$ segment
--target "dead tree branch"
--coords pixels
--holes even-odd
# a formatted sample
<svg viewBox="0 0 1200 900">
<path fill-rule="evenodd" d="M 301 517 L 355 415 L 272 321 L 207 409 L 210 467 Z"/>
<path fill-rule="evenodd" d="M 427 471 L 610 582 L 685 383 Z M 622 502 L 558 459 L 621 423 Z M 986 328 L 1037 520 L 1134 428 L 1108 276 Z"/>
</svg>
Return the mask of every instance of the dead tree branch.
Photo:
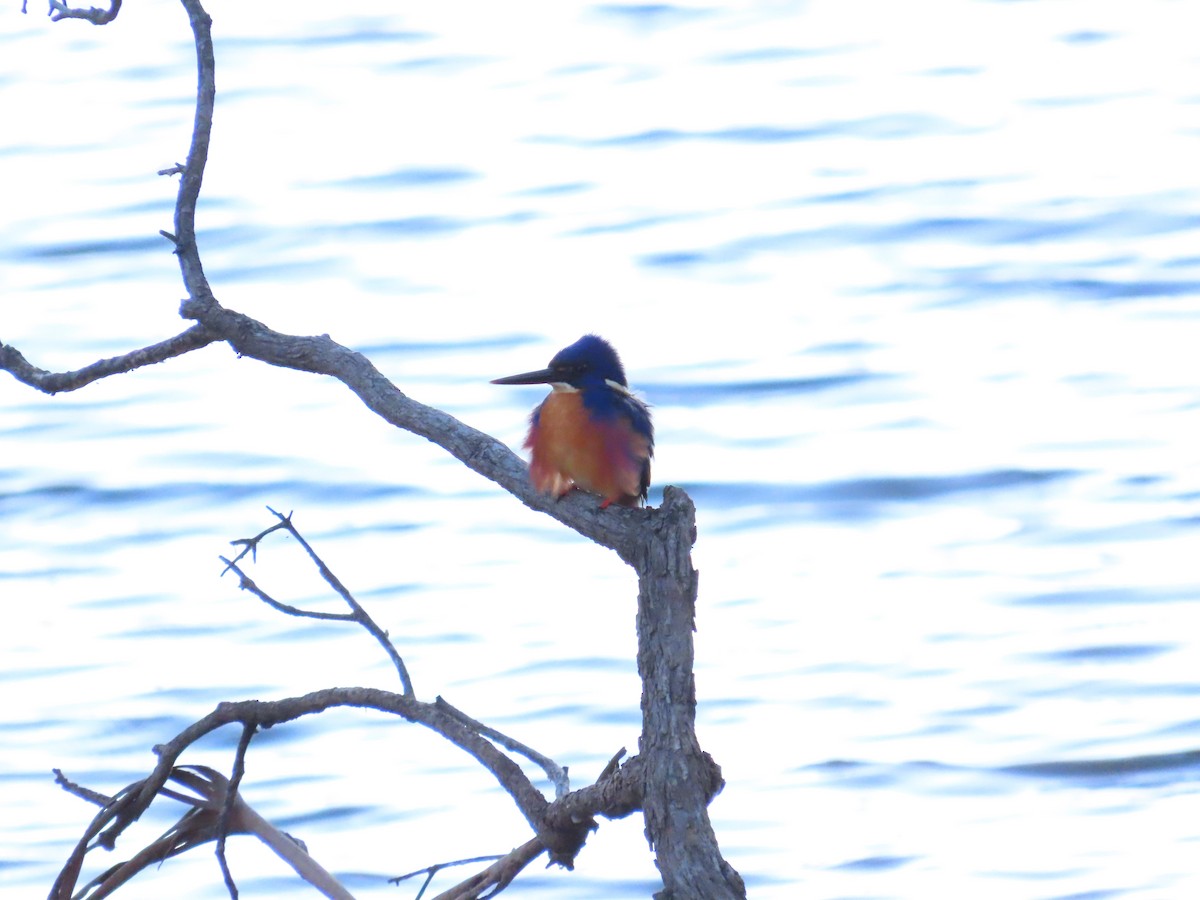
<svg viewBox="0 0 1200 900">
<path fill-rule="evenodd" d="M 506 887 L 524 868 L 545 851 L 539 840 L 535 838 L 516 848 L 482 871 L 437 896 L 434 900 L 475 900 L 481 898 L 494 896 Z"/>
<path fill-rule="evenodd" d="M 121 8 L 123 0 L 110 0 L 110 5 L 107 10 L 93 7 L 88 9 L 72 8 L 59 0 L 49 0 L 49 15 L 53 22 L 65 19 L 80 19 L 88 21 L 95 25 L 104 25 L 114 20 L 117 16 Z"/>
<path fill-rule="evenodd" d="M 121 833 L 147 809 L 175 772 L 180 755 L 197 740 L 226 725 L 237 724 L 246 732 L 280 725 L 336 707 L 351 707 L 388 713 L 428 727 L 477 759 L 513 798 L 535 832 L 541 849 L 550 851 L 550 860 L 570 868 L 588 833 L 596 827 L 591 815 L 608 815 L 604 808 L 585 809 L 580 801 L 556 809 L 562 800 L 550 805 L 515 763 L 495 746 L 432 703 L 423 703 L 403 695 L 372 688 L 330 688 L 302 696 L 275 701 L 252 700 L 220 704 L 212 713 L 180 732 L 172 741 L 154 748 L 160 759 L 152 774 L 122 791 L 97 814 L 80 839 L 51 891 L 51 900 L 66 900 L 72 896 L 87 852 L 96 847 L 112 849 Z M 596 800 L 608 796 L 602 791 L 581 795 Z"/>
<path fill-rule="evenodd" d="M 188 353 L 220 340 L 218 336 L 209 334 L 203 326 L 198 324 L 167 340 L 114 357 L 100 360 L 78 370 L 54 374 L 30 364 L 16 348 L 0 343 L 0 370 L 8 371 L 19 381 L 51 395 L 76 390 L 105 377 L 126 372 Z"/>
<path fill-rule="evenodd" d="M 164 788 L 159 793 L 190 807 L 174 825 L 128 860 L 110 867 L 80 889 L 76 897 L 97 900 L 109 896 L 142 871 L 204 844 L 221 840 L 225 834 L 255 835 L 292 866 L 298 874 L 331 900 L 353 900 L 349 893 L 309 855 L 302 843 L 276 828 L 241 799 L 232 783 L 215 770 L 205 766 L 174 767 L 169 779 L 182 784 L 194 791 L 195 796 Z M 58 781 L 75 794 L 75 787 L 58 771 Z M 111 798 L 103 797 L 104 806 L 115 801 Z"/>
<path fill-rule="evenodd" d="M 569 868 L 588 834 L 595 826 L 591 816 L 600 810 L 587 811 L 570 820 L 557 816 L 546 819 L 550 805 L 515 762 L 498 749 L 504 747 L 532 758 L 550 773 L 564 771 L 551 760 L 510 737 L 479 723 L 440 698 L 432 704 L 416 701 L 401 662 L 405 695 L 363 688 L 336 689 L 275 702 L 250 701 L 220 705 L 214 713 L 182 732 L 170 744 L 155 748 L 160 762 L 150 777 L 127 787 L 113 799 L 90 793 L 60 777 L 62 786 L 103 806 L 64 868 L 52 898 L 70 897 L 81 871 L 84 857 L 95 845 L 111 849 L 124 829 L 141 815 L 157 795 L 163 794 L 190 802 L 165 788 L 168 779 L 177 779 L 179 756 L 197 739 L 226 724 L 240 723 L 242 729 L 231 778 L 223 792 L 216 820 L 202 819 L 204 840 L 171 843 L 169 856 L 212 838 L 216 840 L 218 861 L 231 898 L 238 895 L 223 852 L 227 834 L 240 833 L 233 825 L 240 810 L 237 789 L 245 770 L 245 758 L 253 735 L 259 730 L 335 706 L 356 706 L 386 711 L 424 725 L 471 754 L 490 770 L 522 811 L 538 837 L 539 853 L 549 849 L 552 860 Z M 264 536 L 283 530 L 301 542 L 329 582 L 337 585 L 349 597 L 349 593 L 298 532 L 290 517 L 274 513 L 279 521 L 255 537 L 235 542 L 244 545 L 238 559 L 255 554 Z M 394 646 L 357 602 L 354 612 L 335 617 L 360 623 L 385 646 L 392 658 L 399 659 Z M 306 616 L 330 617 L 280 604 L 251 584 L 256 595 L 267 598 L 272 606 Z M 164 858 L 161 846 L 142 851 L 134 862 Z M 138 867 L 122 869 L 121 881 L 137 873 Z M 92 884 L 117 882 L 107 873 Z M 233 561 L 226 564 L 249 581 Z M 196 828 L 190 819 L 186 834 L 193 834 Z M 555 822 L 553 828 L 543 827 L 543 820 Z"/>
<path fill-rule="evenodd" d="M 223 878 L 232 899 L 237 900 L 238 892 L 229 867 L 225 851 L 227 837 L 230 832 L 236 804 L 239 799 L 238 790 L 245 772 L 245 757 L 258 726 L 252 724 L 244 724 L 235 755 L 231 778 L 226 787 L 217 825 L 216 846 L 216 854 Z"/>
<path fill-rule="evenodd" d="M 414 696 L 412 683 L 405 664 L 385 630 L 381 628 L 326 565 L 294 526 L 290 514 L 285 516 L 268 507 L 269 511 L 279 519 L 277 523 L 251 538 L 232 541 L 233 545 L 243 545 L 243 550 L 232 560 L 219 557 L 226 565 L 226 571 L 235 571 L 240 577 L 239 587 L 252 593 L 269 606 L 288 615 L 316 619 L 357 622 L 380 644 L 396 669 L 406 696 Z M 248 554 L 254 559 L 259 544 L 266 536 L 278 530 L 285 530 L 301 545 L 318 569 L 322 577 L 339 595 L 352 611 L 348 613 L 332 613 L 300 609 L 278 601 L 261 589 L 237 564 Z"/>
<path fill-rule="evenodd" d="M 439 696 L 435 701 L 438 706 L 450 715 L 506 749 L 524 756 L 543 768 L 548 778 L 554 786 L 556 798 L 562 797 L 570 791 L 567 767 L 561 767 L 551 759 L 533 749 L 470 717 Z"/>
<path fill-rule="evenodd" d="M 182 781 L 205 796 L 220 796 L 201 811 L 191 810 L 170 833 L 138 854 L 131 862 L 107 871 L 90 884 L 114 888 L 146 865 L 215 839 L 223 875 L 232 897 L 238 896 L 224 856 L 225 836 L 249 831 L 260 836 L 296 868 L 290 844 L 277 845 L 261 825 L 239 806 L 237 788 L 245 770 L 245 757 L 254 733 L 338 706 L 378 710 L 426 726 L 478 759 L 515 801 L 536 834 L 534 839 L 451 891 L 447 896 L 478 897 L 469 890 L 498 892 L 535 857 L 548 850 L 550 861 L 569 868 L 590 832 L 596 829 L 595 815 L 618 819 L 645 807 L 648 764 L 641 754 L 620 765 L 623 749 L 610 761 L 595 784 L 573 792 L 565 790 L 566 772 L 551 760 L 508 736 L 481 724 L 439 697 L 434 703 L 419 702 L 413 696 L 366 688 L 336 688 L 284 700 L 222 703 L 208 716 L 185 729 L 170 742 L 155 748 L 160 761 L 149 777 L 126 787 L 113 799 L 87 791 L 59 776 L 64 788 L 102 806 L 62 870 L 51 898 L 61 900 L 72 896 L 86 854 L 97 846 L 112 849 L 121 833 L 146 810 L 158 794 L 195 805 L 194 801 L 165 787 L 169 780 Z M 238 723 L 242 730 L 229 781 L 220 780 L 220 792 L 202 791 L 179 772 L 190 769 L 176 765 L 181 755 L 195 742 L 216 729 Z M 520 768 L 500 748 L 527 756 L 542 766 L 557 784 L 557 800 L 548 803 Z M 706 804 L 721 787 L 720 770 L 704 755 L 689 774 Z M 297 533 L 289 518 L 277 515 L 281 521 L 253 539 L 244 540 L 243 556 L 254 551 L 264 534 L 279 530 Z"/>
<path fill-rule="evenodd" d="M 421 900 L 430 883 L 437 873 L 447 868 L 487 861 L 489 862 L 505 858 L 500 855 L 487 855 L 434 864 L 402 875 L 389 878 L 388 883 L 398 885 L 402 882 L 420 875 L 425 875 L 426 877 L 414 900 Z M 543 848 L 537 843 L 539 855 Z M 537 842 L 536 838 L 529 843 Z"/>
<path fill-rule="evenodd" d="M 65 865 L 52 897 L 69 898 L 85 854 L 91 846 L 112 847 L 117 837 L 162 790 L 180 754 L 196 739 L 224 725 L 238 723 L 249 733 L 336 706 L 350 706 L 380 710 L 429 727 L 477 759 L 509 791 L 552 860 L 568 867 L 594 824 L 593 815 L 620 816 L 642 808 L 667 897 L 744 898 L 742 879 L 721 857 L 706 807 L 722 783 L 718 766 L 701 750 L 695 731 L 693 652 L 697 575 L 690 558 L 695 536 L 695 508 L 684 491 L 668 486 L 660 509 L 599 508 L 581 493 L 557 501 L 533 491 L 523 461 L 497 440 L 405 395 L 360 354 L 335 342 L 328 336 L 290 336 L 218 303 L 204 273 L 196 238 L 195 216 L 210 144 L 215 96 L 215 66 L 210 19 L 198 0 L 181 0 L 192 28 L 197 56 L 198 85 L 192 139 L 185 163 L 163 171 L 181 174 L 172 235 L 187 296 L 180 306 L 181 317 L 196 323 L 174 338 L 73 372 L 51 373 L 32 366 L 18 350 L 0 343 L 0 366 L 22 382 L 49 393 L 79 388 L 97 379 L 170 358 L 220 340 L 240 355 L 276 366 L 335 377 L 386 422 L 430 440 L 531 507 L 619 554 L 638 574 L 638 667 L 642 680 L 643 727 L 638 754 L 595 785 L 548 802 L 497 744 L 445 709 L 415 700 L 403 673 L 404 695 L 366 688 L 332 689 L 288 700 L 226 703 L 158 749 L 159 762 L 149 777 L 122 792 L 97 815 Z M 116 0 L 107 12 L 74 10 L 52 0 L 52 17 L 111 21 L 121 6 Z"/>
</svg>

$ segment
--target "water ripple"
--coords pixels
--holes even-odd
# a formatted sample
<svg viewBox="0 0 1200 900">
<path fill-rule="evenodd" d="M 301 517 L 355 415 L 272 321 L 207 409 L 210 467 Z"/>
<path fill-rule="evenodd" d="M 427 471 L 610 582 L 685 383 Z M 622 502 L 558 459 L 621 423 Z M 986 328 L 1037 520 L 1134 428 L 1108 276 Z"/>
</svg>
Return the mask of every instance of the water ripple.
<svg viewBox="0 0 1200 900">
<path fill-rule="evenodd" d="M 594 138 L 585 138 L 563 135 L 537 135 L 530 139 L 538 142 L 583 147 L 653 147 L 686 142 L 712 142 L 750 144 L 772 144 L 844 137 L 855 137 L 870 140 L 889 140 L 963 132 L 963 127 L 941 118 L 917 113 L 896 113 L 891 114 L 805 125 L 778 125 L 766 124 L 735 126 L 706 130 L 690 130 L 671 128 L 656 128 L 630 133 Z"/>
<path fill-rule="evenodd" d="M 398 188 L 436 186 L 461 182 L 480 178 L 479 173 L 469 169 L 453 167 L 411 167 L 393 170 L 389 172 L 343 179 L 313 182 L 302 187 L 327 187 L 374 191 L 384 188 Z"/>
<path fill-rule="evenodd" d="M 656 405 L 677 405 L 694 408 L 795 394 L 808 394 L 881 379 L 888 377 L 870 373 L 848 373 L 814 377 L 721 383 L 715 382 L 662 383 L 642 384 L 641 388 L 653 399 Z"/>
<path fill-rule="evenodd" d="M 876 872 L 893 870 L 908 864 L 919 858 L 915 856 L 873 856 L 854 860 L 839 864 L 833 868 L 841 870 Z"/>
<path fill-rule="evenodd" d="M 701 9 L 661 3 L 597 4 L 592 7 L 592 12 L 600 17 L 613 20 L 640 29 L 648 30 L 682 25 L 711 14 L 711 12 Z"/>
<path fill-rule="evenodd" d="M 1035 594 L 1011 599 L 1010 604 L 1018 606 L 1081 606 L 1140 605 L 1149 602 L 1159 603 L 1195 599 L 1198 591 L 1194 586 L 1182 587 L 1155 587 L 1138 585 L 1126 587 L 1095 587 L 1079 588 Z"/>
<path fill-rule="evenodd" d="M 951 241 L 984 246 L 1024 245 L 1083 237 L 1125 239 L 1141 236 L 1184 233 L 1200 229 L 1200 216 L 1123 210 L 1114 213 L 1066 218 L 938 216 L 913 219 L 879 225 L 843 224 L 752 235 L 708 247 L 667 250 L 642 255 L 638 260 L 648 267 L 677 267 L 703 264 L 716 265 L 743 261 L 760 254 L 846 246 L 887 245 L 929 241 Z M 1105 281 L 1049 278 L 1040 280 L 1028 279 L 1019 283 L 1022 288 L 1061 284 L 1071 293 L 1096 294 L 1100 289 L 1109 288 L 1102 296 L 1123 296 L 1149 293 L 1158 294 L 1197 293 L 1196 282 Z"/>
<path fill-rule="evenodd" d="M 694 483 L 687 486 L 688 491 L 710 508 L 723 509 L 755 504 L 856 504 L 921 502 L 949 495 L 970 492 L 1004 490 L 1036 486 L 1079 475 L 1075 470 L 1029 470 L 1001 469 L 959 475 L 867 478 L 842 480 L 810 485 L 754 482 L 732 483 Z"/>
<path fill-rule="evenodd" d="M 1030 658 L 1053 662 L 1072 663 L 1090 662 L 1095 663 L 1110 663 L 1146 660 L 1173 651 L 1176 647 L 1169 644 L 1116 644 L 1088 646 L 1063 649 L 1045 653 L 1031 654 Z"/>
<path fill-rule="evenodd" d="M 1182 752 L 1104 759 L 1078 760 L 1055 760 L 1002 767 L 998 771 L 1009 774 L 1033 777 L 1072 780 L 1082 779 L 1094 783 L 1090 786 L 1117 786 L 1139 776 L 1156 773 L 1171 772 L 1194 772 L 1193 780 L 1200 778 L 1200 749 Z"/>
<path fill-rule="evenodd" d="M 284 481 L 243 483 L 193 482 L 165 482 L 137 487 L 107 488 L 75 484 L 63 484 L 0 495 L 0 506 L 9 515 L 25 512 L 44 517 L 76 514 L 81 506 L 125 507 L 168 502 L 193 501 L 206 506 L 216 503 L 224 504 L 249 500 L 288 497 L 295 503 L 328 501 L 334 495 L 343 502 L 385 499 L 424 493 L 417 487 L 368 482 L 331 484 L 327 482 Z"/>
<path fill-rule="evenodd" d="M 257 36 L 221 35 L 221 46 L 227 49 L 265 49 L 279 47 L 313 48 L 386 43 L 403 43 L 427 40 L 433 36 L 423 32 L 382 28 L 376 24 L 361 29 L 338 31 L 315 31 L 304 34 L 279 33 L 269 37 Z"/>
</svg>

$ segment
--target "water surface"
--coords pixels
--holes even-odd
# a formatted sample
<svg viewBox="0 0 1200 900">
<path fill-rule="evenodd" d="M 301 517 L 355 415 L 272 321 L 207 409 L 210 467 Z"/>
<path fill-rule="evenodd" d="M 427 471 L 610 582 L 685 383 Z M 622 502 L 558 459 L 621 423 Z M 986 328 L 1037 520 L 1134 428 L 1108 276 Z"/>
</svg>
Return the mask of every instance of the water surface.
<svg viewBox="0 0 1200 900">
<path fill-rule="evenodd" d="M 367 354 L 401 389 L 517 446 L 539 390 L 491 387 L 489 378 L 537 367 L 586 330 L 610 337 L 654 412 L 659 438 L 652 504 L 666 483 L 683 485 L 698 503 L 701 592 L 696 641 L 700 736 L 728 781 L 711 810 L 723 852 L 757 897 L 1181 898 L 1196 894 L 1198 580 L 1192 560 L 1200 522 L 1195 341 L 1200 320 L 1199 63 L 1183 5 L 1035 3 L 625 5 L 447 4 L 432 7 L 212 4 L 220 97 L 198 223 L 204 263 L 219 300 L 284 332 L 328 335 Z M 9 626 L 0 630 L 0 895 L 42 896 L 92 812 L 52 785 L 52 766 L 99 790 L 116 791 L 152 767 L 151 749 L 225 699 L 284 697 L 335 684 L 395 685 L 386 659 L 352 629 L 279 617 L 221 576 L 218 556 L 286 511 L 396 640 L 422 697 L 440 695 L 556 758 L 583 785 L 639 733 L 632 574 L 615 558 L 534 514 L 420 439 L 393 431 L 331 380 L 269 368 L 216 347 L 52 399 L 0 378 L 0 584 Z M 176 183 L 153 174 L 186 154 L 196 74 L 185 16 L 173 3 L 127 6 L 111 27 L 0 15 L 0 336 L 45 369 L 70 369 L 176 334 L 182 286 L 167 242 Z M 385 878 L 443 860 L 503 851 L 527 839 L 527 825 L 482 772 L 428 735 L 377 715 L 343 712 L 265 733 L 250 755 L 244 792 L 362 896 L 399 896 Z M 657 879 L 637 818 L 601 825 L 572 872 L 532 870 L 513 891 L 520 897 L 648 897 Z M 284 600 L 335 608 L 294 545 L 266 546 L 252 575 Z M 226 896 L 211 856 L 202 851 L 151 872 L 122 896 Z M 294 896 L 288 871 L 252 842 L 230 845 L 243 897 Z M 236 735 L 217 734 L 187 759 L 228 769 Z M 131 836 L 154 836 L 178 813 L 164 808 Z"/>
</svg>

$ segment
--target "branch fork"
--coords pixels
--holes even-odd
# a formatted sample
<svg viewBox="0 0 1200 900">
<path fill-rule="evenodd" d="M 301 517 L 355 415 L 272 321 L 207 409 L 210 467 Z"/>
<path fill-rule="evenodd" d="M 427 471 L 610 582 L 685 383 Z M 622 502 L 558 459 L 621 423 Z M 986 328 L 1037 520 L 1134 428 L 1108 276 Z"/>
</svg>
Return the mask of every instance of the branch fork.
<svg viewBox="0 0 1200 900">
<path fill-rule="evenodd" d="M 743 881 L 721 856 L 706 808 L 723 784 L 719 768 L 701 749 L 696 735 L 693 648 L 697 576 L 690 559 L 695 536 L 695 507 L 684 491 L 667 486 L 660 509 L 598 508 L 580 495 L 555 501 L 532 490 L 523 461 L 497 440 L 405 395 L 360 354 L 322 336 L 286 335 L 217 302 L 205 275 L 196 239 L 195 218 L 210 142 L 215 100 L 215 67 L 210 18 L 198 0 L 181 0 L 191 25 L 196 50 L 198 83 L 192 138 L 185 162 L 159 172 L 180 177 L 172 231 L 161 232 L 173 244 L 187 296 L 180 305 L 181 317 L 193 323 L 172 338 L 67 372 L 50 372 L 33 365 L 15 348 L 0 342 L 0 367 L 23 383 L 49 394 L 80 389 L 97 380 L 165 361 L 217 342 L 227 342 L 236 353 L 271 365 L 335 377 L 383 420 L 431 441 L 524 503 L 620 555 L 638 574 L 638 667 L 642 680 L 643 729 L 637 754 L 622 763 L 618 753 L 595 784 L 571 792 L 565 768 L 470 718 L 439 698 L 434 703 L 419 702 L 404 663 L 391 641 L 296 532 L 288 515 L 255 537 L 241 541 L 242 552 L 223 563 L 241 579 L 239 585 L 284 614 L 352 621 L 367 630 L 390 658 L 402 687 L 399 693 L 364 687 L 329 689 L 283 700 L 226 702 L 156 750 L 160 759 L 149 776 L 118 793 L 93 819 L 62 870 L 50 897 L 70 899 L 89 849 L 114 846 L 117 838 L 160 795 L 180 799 L 164 786 L 181 775 L 195 790 L 201 778 L 215 796 L 223 790 L 218 820 L 209 823 L 231 897 L 237 891 L 223 857 L 224 837 L 242 827 L 244 812 L 237 796 L 247 751 L 256 731 L 341 705 L 389 713 L 430 728 L 478 760 L 512 796 L 536 835 L 451 896 L 465 898 L 500 890 L 531 860 L 546 851 L 550 859 L 569 868 L 599 815 L 615 818 L 641 810 L 664 885 L 663 897 L 745 898 Z M 243 570 L 244 560 L 267 534 L 285 529 L 298 539 L 350 612 L 329 614 L 306 611 L 270 598 Z M 175 765 L 180 755 L 199 737 L 232 723 L 243 729 L 229 782 L 212 773 Z M 60 0 L 49 0 L 51 18 L 109 23 L 119 14 L 122 0 L 111 0 L 108 9 L 70 7 Z M 548 802 L 506 751 L 526 757 L 542 767 L 555 787 L 556 799 Z M 92 882 L 81 895 L 102 896 L 102 886 Z"/>
</svg>

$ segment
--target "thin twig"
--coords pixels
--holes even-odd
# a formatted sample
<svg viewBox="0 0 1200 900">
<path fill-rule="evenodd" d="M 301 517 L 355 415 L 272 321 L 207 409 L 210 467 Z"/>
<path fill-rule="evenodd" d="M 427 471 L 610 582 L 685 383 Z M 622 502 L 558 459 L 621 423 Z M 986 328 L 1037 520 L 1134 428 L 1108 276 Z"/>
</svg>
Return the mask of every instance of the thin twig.
<svg viewBox="0 0 1200 900">
<path fill-rule="evenodd" d="M 216 302 L 203 271 L 196 240 L 195 214 L 208 154 L 215 100 L 215 66 L 210 19 L 198 0 L 181 0 L 193 30 L 197 57 L 198 86 L 191 145 L 181 173 L 172 238 L 188 296 L 179 311 L 198 325 L 169 341 L 195 342 L 193 346 L 134 363 L 130 360 L 161 345 L 58 376 L 33 367 L 17 351 L 0 344 L 0 366 L 39 389 L 54 393 L 221 339 L 238 353 L 277 366 L 331 375 L 349 387 L 374 412 L 392 424 L 429 439 L 536 510 L 548 514 L 601 545 L 613 548 L 639 575 L 639 671 L 643 684 L 642 760 L 617 769 L 609 783 L 625 789 L 617 807 L 623 815 L 644 804 L 647 834 L 654 847 L 667 894 L 722 897 L 746 896 L 739 876 L 720 856 L 705 807 L 720 782 L 720 770 L 700 749 L 694 728 L 696 698 L 693 670 L 696 582 L 690 551 L 695 538 L 694 508 L 684 492 L 667 487 L 661 510 L 597 510 L 585 499 L 550 500 L 531 488 L 525 463 L 500 442 L 404 395 L 365 358 L 328 338 L 285 335 Z M 265 727 L 335 705 L 372 706 L 425 724 L 479 760 L 508 790 L 537 834 L 526 853 L 549 851 L 551 860 L 569 866 L 590 829 L 579 802 L 606 790 L 573 792 L 555 802 L 556 811 L 573 813 L 550 824 L 546 800 L 513 761 L 479 733 L 434 704 L 416 703 L 402 668 L 405 696 L 350 687 L 272 703 L 225 704 L 160 749 L 159 763 L 149 777 L 126 788 L 96 815 L 62 870 L 52 896 L 69 898 L 87 852 L 96 847 L 110 847 L 161 791 L 180 752 L 208 731 L 234 721 Z M 680 874 L 698 872 L 705 891 L 688 890 Z M 52 12 L 72 13 L 61 0 L 51 0 Z M 111 0 L 110 15 L 115 15 L 121 0 Z M 507 884 L 504 871 L 492 883 Z"/>
<path fill-rule="evenodd" d="M 122 6 L 122 0 L 111 0 L 109 9 L 90 8 L 86 9 L 72 8 L 59 0 L 49 0 L 49 15 L 52 21 L 58 21 L 71 18 L 86 20 L 95 25 L 102 25 L 107 24 L 116 18 Z"/>
<path fill-rule="evenodd" d="M 336 613 L 302 609 L 276 600 L 264 591 L 251 579 L 244 573 L 236 563 L 222 556 L 218 558 L 226 564 L 226 571 L 232 571 L 239 575 L 239 588 L 249 591 L 269 606 L 285 614 L 298 617 L 322 620 L 347 621 L 357 621 L 353 613 Z"/>
<path fill-rule="evenodd" d="M 100 807 L 105 807 L 112 803 L 114 798 L 104 794 L 82 786 L 68 779 L 60 769 L 54 767 L 55 782 L 68 792 Z"/>
<path fill-rule="evenodd" d="M 511 751 L 521 754 L 543 768 L 549 779 L 554 786 L 556 799 L 570 792 L 568 767 L 561 767 L 552 759 L 509 736 L 471 717 L 451 704 L 439 695 L 435 701 L 438 707 L 459 721 Z"/>
<path fill-rule="evenodd" d="M 482 898 L 493 897 L 501 891 L 531 862 L 543 853 L 546 848 L 539 838 L 535 837 L 509 853 L 487 868 L 439 895 L 433 900 L 482 900 Z"/>
<path fill-rule="evenodd" d="M 232 541 L 233 545 L 242 545 L 243 550 L 232 560 L 220 556 L 226 567 L 225 571 L 234 571 L 240 576 L 240 588 L 250 591 L 273 608 L 288 615 L 314 619 L 356 622 L 375 638 L 390 659 L 398 674 L 405 696 L 415 697 L 414 689 L 405 663 L 385 630 L 379 626 L 297 530 L 291 520 L 291 513 L 284 515 L 267 506 L 267 509 L 280 520 L 276 524 L 249 538 Z M 276 600 L 256 585 L 236 563 L 249 554 L 255 560 L 259 543 L 268 535 L 279 530 L 285 530 L 299 543 L 317 568 L 322 577 L 338 594 L 351 609 L 351 613 L 333 613 L 301 609 Z"/>
<path fill-rule="evenodd" d="M 621 747 L 609 761 L 596 779 L 597 784 L 609 778 L 616 773 L 620 766 L 620 762 L 627 752 L 626 748 Z"/>
<path fill-rule="evenodd" d="M 285 517 L 268 506 L 268 510 L 278 517 L 289 532 L 303 548 L 317 567 L 322 577 L 342 598 L 352 611 L 354 619 L 373 636 L 388 655 L 396 669 L 406 696 L 414 696 L 414 689 L 404 661 L 392 643 L 386 631 L 379 626 L 328 567 L 296 529 L 289 516 Z"/>
<path fill-rule="evenodd" d="M 267 728 L 337 707 L 368 708 L 386 712 L 426 726 L 477 759 L 509 793 L 537 835 L 538 852 L 549 849 L 551 860 L 569 867 L 594 824 L 590 819 L 591 814 L 624 815 L 636 808 L 636 798 L 626 790 L 610 792 L 604 784 L 571 793 L 553 804 L 553 821 L 548 815 L 552 808 L 512 759 L 437 703 L 423 703 L 401 694 L 368 688 L 334 688 L 276 701 L 252 700 L 220 704 L 212 713 L 184 729 L 168 743 L 154 748 L 160 759 L 151 775 L 126 787 L 98 812 L 80 838 L 60 874 L 50 895 L 57 900 L 72 898 L 87 853 L 98 847 L 113 848 L 119 835 L 144 812 L 156 796 L 167 794 L 166 782 L 170 778 L 191 785 L 175 762 L 194 742 L 230 723 Z M 181 838 L 170 846 L 179 852 L 199 840 L 215 840 L 217 823 L 214 810 L 210 834 L 206 820 L 193 816 L 180 826 Z M 229 828 L 230 834 L 251 831 L 270 843 L 276 852 L 288 858 L 289 840 L 255 821 L 251 824 Z M 288 861 L 307 878 L 300 861 Z M 346 896 L 330 887 L 327 896 Z M 238 815 L 251 816 L 238 805 Z"/>
<path fill-rule="evenodd" d="M 421 900 L 425 892 L 432 880 L 439 871 L 452 867 L 502 859 L 504 855 L 487 855 L 434 864 L 402 875 L 389 878 L 388 883 L 397 884 L 421 874 L 427 875 L 414 900 Z"/>
<path fill-rule="evenodd" d="M 192 299 L 203 302 L 212 301 L 213 297 L 200 259 L 195 230 L 195 216 L 208 155 L 216 97 L 215 74 L 215 56 L 211 33 L 211 19 L 198 0 L 180 0 L 188 15 L 193 34 L 197 57 L 198 86 L 191 144 L 181 174 L 174 219 L 177 251 L 184 285 Z"/>
<path fill-rule="evenodd" d="M 353 896 L 308 853 L 302 842 L 281 831 L 254 811 L 231 787 L 231 782 L 216 770 L 206 766 L 182 766 L 171 769 L 170 778 L 195 791 L 195 797 L 164 789 L 158 793 L 179 800 L 190 807 L 177 823 L 127 861 L 111 868 L 89 883 L 77 896 L 86 896 L 91 900 L 107 897 L 145 868 L 186 852 L 226 834 L 255 835 L 310 884 L 331 900 L 353 900 Z M 228 828 L 222 824 L 226 810 L 229 810 Z"/>
<path fill-rule="evenodd" d="M 51 372 L 32 365 L 16 348 L 0 343 L 0 369 L 10 372 L 18 381 L 51 395 L 76 390 L 105 377 L 130 371 L 182 355 L 222 339 L 202 325 L 195 324 L 179 334 L 162 342 L 134 350 L 120 356 L 100 360 L 75 371 Z"/>
<path fill-rule="evenodd" d="M 251 538 L 237 539 L 230 542 L 234 546 L 240 546 L 244 547 L 234 559 L 235 563 L 243 559 L 248 552 L 251 556 L 252 561 L 256 562 L 256 555 L 258 544 L 267 536 L 279 530 L 286 530 L 290 522 L 291 512 L 286 516 L 282 516 L 269 508 L 281 521 L 265 529 Z"/>
<path fill-rule="evenodd" d="M 224 880 L 232 900 L 238 900 L 238 891 L 228 864 L 225 851 L 226 843 L 234 808 L 239 799 L 238 790 L 245 771 L 245 757 L 251 741 L 257 729 L 256 724 L 246 722 L 243 726 L 234 761 L 231 776 L 221 808 L 217 831 L 216 854 Z"/>
</svg>

